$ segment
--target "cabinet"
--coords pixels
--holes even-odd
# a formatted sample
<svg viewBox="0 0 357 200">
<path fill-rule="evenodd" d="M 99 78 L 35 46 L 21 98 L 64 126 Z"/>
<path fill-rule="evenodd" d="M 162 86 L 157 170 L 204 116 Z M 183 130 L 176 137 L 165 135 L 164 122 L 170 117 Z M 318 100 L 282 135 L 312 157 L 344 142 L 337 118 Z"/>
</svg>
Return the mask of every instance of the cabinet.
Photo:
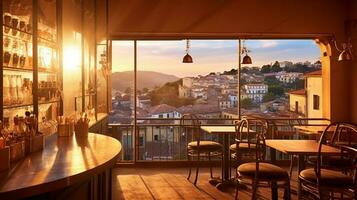
<svg viewBox="0 0 357 200">
<path fill-rule="evenodd" d="M 31 111 L 38 117 L 39 123 L 39 131 L 49 135 L 56 130 L 56 117 L 62 114 L 62 68 L 59 53 L 60 48 L 59 37 L 60 33 L 58 27 L 58 2 L 55 0 L 3 0 L 0 4 L 1 8 L 1 26 L 0 35 L 2 39 L 0 46 L 0 51 L 2 55 L 0 59 L 1 68 L 0 73 L 1 94 L 0 101 L 0 116 L 5 125 L 12 126 L 14 117 L 20 117 L 24 116 L 25 111 Z"/>
</svg>

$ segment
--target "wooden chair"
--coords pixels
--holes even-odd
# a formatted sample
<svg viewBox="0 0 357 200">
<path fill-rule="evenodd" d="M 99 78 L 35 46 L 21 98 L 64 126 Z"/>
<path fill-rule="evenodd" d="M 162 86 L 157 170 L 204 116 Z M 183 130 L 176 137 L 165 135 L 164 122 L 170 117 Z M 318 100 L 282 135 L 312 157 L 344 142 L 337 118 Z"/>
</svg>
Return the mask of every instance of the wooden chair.
<svg viewBox="0 0 357 200">
<path fill-rule="evenodd" d="M 242 164 L 237 168 L 237 172 L 238 176 L 237 178 L 239 185 L 241 184 L 251 185 L 253 188 L 252 200 L 257 199 L 257 191 L 258 187 L 271 187 L 273 192 L 274 191 L 279 188 L 284 188 L 284 199 L 290 199 L 290 181 L 288 173 L 283 169 L 275 165 L 265 162 L 266 152 L 265 139 L 268 127 L 266 121 L 262 120 L 258 120 L 255 122 L 259 128 L 255 128 L 255 162 L 251 162 Z M 249 122 L 245 121 L 245 122 L 240 123 L 239 129 L 241 129 L 241 126 L 247 126 L 249 130 L 251 128 L 246 124 Z M 277 199 L 277 196 L 273 196 L 277 193 L 272 192 L 272 199 Z M 236 189 L 236 199 L 238 198 L 238 194 L 239 186 Z"/>
<path fill-rule="evenodd" d="M 318 153 L 314 168 L 307 169 L 300 172 L 299 177 L 299 182 L 301 190 L 300 193 L 304 196 L 311 197 L 315 199 L 357 199 L 357 194 L 356 190 L 357 184 L 356 180 L 357 176 L 356 170 L 357 168 L 356 162 L 357 158 L 357 149 L 352 140 L 357 137 L 357 126 L 349 123 L 333 123 L 328 126 L 320 137 Z M 326 166 L 326 160 L 328 160 L 328 156 L 321 155 L 321 149 L 323 144 L 330 145 L 341 149 L 341 154 L 339 158 L 340 162 L 344 160 L 350 160 L 353 167 L 353 173 L 347 174 L 337 169 L 332 169 L 328 166 Z M 335 130 L 331 139 L 327 139 L 328 130 L 335 125 Z M 341 135 L 347 135 L 347 138 L 343 136 Z M 345 141 L 342 139 L 348 139 Z"/>
<path fill-rule="evenodd" d="M 197 161 L 196 174 L 194 182 L 194 185 L 196 185 L 198 177 L 199 169 L 199 161 L 207 157 L 210 162 L 212 157 L 222 157 L 223 147 L 220 143 L 212 141 L 205 140 L 201 140 L 201 134 L 200 124 L 198 119 L 195 115 L 191 114 L 186 114 L 181 117 L 180 121 L 180 125 L 181 133 L 187 135 L 187 137 L 191 137 L 191 141 L 187 145 L 187 157 L 189 161 L 193 161 L 195 157 Z M 190 180 L 191 174 L 191 165 L 189 168 L 189 173 L 187 179 Z M 210 175 L 213 179 L 212 165 L 210 167 Z"/>
<path fill-rule="evenodd" d="M 254 161 L 255 159 L 255 155 L 256 149 L 255 151 L 256 143 L 255 132 L 249 128 L 253 127 L 254 121 L 253 119 L 249 120 L 250 119 L 243 118 L 243 119 L 237 122 L 235 126 L 236 133 L 235 136 L 235 143 L 231 145 L 230 146 L 230 152 L 231 158 L 235 159 L 236 166 L 243 162 L 253 158 Z"/>
</svg>

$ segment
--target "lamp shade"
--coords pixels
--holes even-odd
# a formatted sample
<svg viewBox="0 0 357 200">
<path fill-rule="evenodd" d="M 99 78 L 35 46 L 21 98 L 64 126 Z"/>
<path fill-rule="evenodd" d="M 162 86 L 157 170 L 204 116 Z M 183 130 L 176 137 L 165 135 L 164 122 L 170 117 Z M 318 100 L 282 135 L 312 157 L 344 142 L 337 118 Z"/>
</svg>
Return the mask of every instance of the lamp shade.
<svg viewBox="0 0 357 200">
<path fill-rule="evenodd" d="M 246 55 L 243 57 L 242 64 L 252 64 L 252 60 L 250 56 Z"/>
<path fill-rule="evenodd" d="M 181 62 L 186 63 L 193 63 L 193 60 L 191 56 L 187 53 L 183 58 L 183 61 Z"/>
<path fill-rule="evenodd" d="M 340 54 L 338 58 L 338 61 L 348 61 L 353 60 L 353 56 L 350 50 L 344 49 Z"/>
</svg>

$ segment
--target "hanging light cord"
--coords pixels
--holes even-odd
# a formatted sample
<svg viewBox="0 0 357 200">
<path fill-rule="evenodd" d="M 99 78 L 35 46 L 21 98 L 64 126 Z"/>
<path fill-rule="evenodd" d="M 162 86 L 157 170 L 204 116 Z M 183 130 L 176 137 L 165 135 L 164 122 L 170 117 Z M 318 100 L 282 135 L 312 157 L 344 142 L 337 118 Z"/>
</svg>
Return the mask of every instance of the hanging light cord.
<svg viewBox="0 0 357 200">
<path fill-rule="evenodd" d="M 186 41 L 186 54 L 190 53 L 189 52 L 190 44 L 188 38 Z"/>
</svg>

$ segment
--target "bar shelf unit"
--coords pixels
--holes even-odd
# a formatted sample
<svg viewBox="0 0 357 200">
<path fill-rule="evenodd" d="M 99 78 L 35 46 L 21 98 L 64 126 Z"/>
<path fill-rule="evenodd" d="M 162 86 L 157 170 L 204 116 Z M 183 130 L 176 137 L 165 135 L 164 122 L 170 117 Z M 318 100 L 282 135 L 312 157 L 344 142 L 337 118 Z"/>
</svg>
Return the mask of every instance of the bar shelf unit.
<svg viewBox="0 0 357 200">
<path fill-rule="evenodd" d="M 55 124 L 57 116 L 63 114 L 62 88 L 63 78 L 61 73 L 62 69 L 59 54 L 61 44 L 58 36 L 62 34 L 58 27 L 61 26 L 59 18 L 60 9 L 58 5 L 63 2 L 60 0 L 20 0 L 16 1 L 6 0 L 2 0 L 0 4 L 1 19 L 0 20 L 0 36 L 2 39 L 0 43 L 0 51 L 2 55 L 0 59 L 0 93 L 2 94 L 0 98 L 0 120 L 11 122 L 15 116 L 23 116 L 25 110 L 33 112 L 38 118 L 40 127 L 41 123 L 48 124 L 50 123 Z"/>
</svg>

